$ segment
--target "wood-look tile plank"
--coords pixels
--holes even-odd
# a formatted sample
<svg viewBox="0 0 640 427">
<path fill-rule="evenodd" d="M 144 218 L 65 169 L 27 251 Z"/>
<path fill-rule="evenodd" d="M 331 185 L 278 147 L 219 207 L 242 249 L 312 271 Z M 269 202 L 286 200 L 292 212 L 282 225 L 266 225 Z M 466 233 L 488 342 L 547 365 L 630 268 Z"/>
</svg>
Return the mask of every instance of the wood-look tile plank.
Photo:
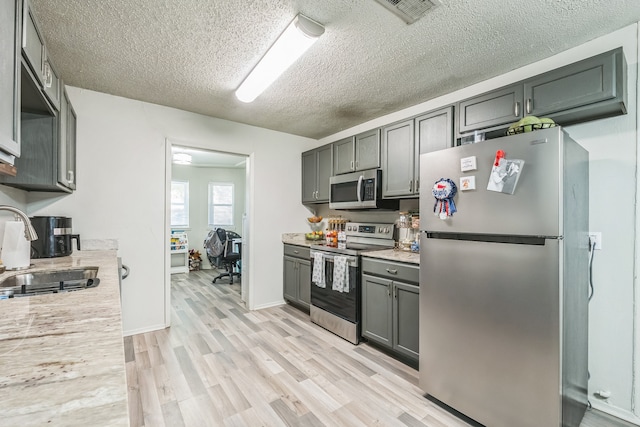
<svg viewBox="0 0 640 427">
<path fill-rule="evenodd" d="M 203 270 L 185 274 L 172 275 L 171 328 L 124 338 L 131 427 L 180 426 L 282 426 L 327 427 L 388 426 L 469 427 L 467 423 L 423 397 L 418 385 L 418 372 L 366 343 L 355 346 L 310 322 L 308 314 L 287 305 L 249 312 L 239 298 L 241 284 L 211 283 L 216 270 Z M 582 427 L 628 427 L 632 425 L 591 410 L 585 416 Z"/>
</svg>

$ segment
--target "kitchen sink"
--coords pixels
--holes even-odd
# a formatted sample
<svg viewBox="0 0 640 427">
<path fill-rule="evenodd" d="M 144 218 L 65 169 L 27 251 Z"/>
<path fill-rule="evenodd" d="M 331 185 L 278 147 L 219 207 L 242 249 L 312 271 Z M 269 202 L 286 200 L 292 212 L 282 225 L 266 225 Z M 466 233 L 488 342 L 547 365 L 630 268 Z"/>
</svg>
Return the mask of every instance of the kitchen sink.
<svg viewBox="0 0 640 427">
<path fill-rule="evenodd" d="M 90 266 L 78 268 L 39 271 L 22 273 L 8 277 L 0 282 L 0 296 L 5 298 L 52 293 L 59 293 L 79 290 L 98 286 L 100 280 L 97 278 L 98 268 Z"/>
</svg>

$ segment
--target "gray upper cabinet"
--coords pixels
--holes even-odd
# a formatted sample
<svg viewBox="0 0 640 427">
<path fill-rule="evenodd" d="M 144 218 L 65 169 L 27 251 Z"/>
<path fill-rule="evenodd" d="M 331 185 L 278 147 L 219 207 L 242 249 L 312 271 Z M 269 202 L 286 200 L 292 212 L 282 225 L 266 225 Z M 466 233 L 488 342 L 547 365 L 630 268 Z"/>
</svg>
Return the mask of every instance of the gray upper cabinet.
<svg viewBox="0 0 640 427">
<path fill-rule="evenodd" d="M 551 71 L 510 86 L 498 89 L 463 101 L 458 104 L 457 123 L 459 135 L 478 130 L 489 132 L 498 131 L 528 115 L 553 118 L 559 125 L 567 125 L 626 113 L 627 86 L 626 81 L 627 66 L 622 47 Z"/>
<path fill-rule="evenodd" d="M 375 129 L 333 143 L 334 158 L 334 164 L 333 173 L 337 175 L 356 171 L 379 168 L 381 164 L 381 148 L 380 129 Z"/>
<path fill-rule="evenodd" d="M 380 168 L 380 153 L 381 149 L 380 136 L 380 129 L 376 129 L 355 136 L 355 171 L 377 168 Z"/>
<path fill-rule="evenodd" d="M 19 120 L 20 108 L 20 46 L 21 18 L 20 1 L 4 1 L 0 7 L 0 74 L 2 78 L 0 82 L 0 128 L 0 158 L 6 163 L 13 164 L 13 156 L 20 156 L 20 124 Z"/>
<path fill-rule="evenodd" d="M 410 196 L 414 194 L 415 165 L 414 128 L 414 119 L 387 126 L 382 129 L 382 157 L 383 161 L 382 188 L 382 197 L 393 197 Z"/>
<path fill-rule="evenodd" d="M 323 203 L 328 202 L 330 186 L 329 179 L 332 174 L 333 156 L 333 149 L 331 144 L 329 144 L 302 154 L 302 203 Z"/>
<path fill-rule="evenodd" d="M 351 172 L 355 170 L 354 155 L 355 137 L 350 137 L 333 143 L 333 173 L 337 175 Z"/>
<path fill-rule="evenodd" d="M 76 115 L 65 91 L 62 96 L 60 105 L 59 122 L 58 164 L 58 183 L 63 186 L 71 190 L 76 190 Z"/>
<path fill-rule="evenodd" d="M 626 62 L 621 48 L 548 72 L 524 83 L 525 114 L 541 117 L 551 116 L 556 122 L 566 125 L 583 119 L 603 117 L 626 112 Z"/>
<path fill-rule="evenodd" d="M 0 182 L 6 185 L 30 191 L 59 192 L 72 192 L 76 187 L 76 115 L 65 93 L 63 91 L 61 111 L 58 115 L 40 112 L 34 113 L 23 111 L 21 115 L 21 136 L 23 152 L 20 158 L 16 159 L 17 176 L 6 176 L 0 177 Z M 34 83 L 29 78 L 22 87 L 32 92 L 37 89 L 27 85 Z"/>
<path fill-rule="evenodd" d="M 44 87 L 45 48 L 45 43 L 44 38 L 41 33 L 38 26 L 37 21 L 33 13 L 29 0 L 24 0 L 23 7 L 23 23 L 22 46 L 23 56 L 33 72 L 41 87 Z"/>
<path fill-rule="evenodd" d="M 523 96 L 522 84 L 518 84 L 494 91 L 460 102 L 458 108 L 458 117 L 459 133 L 464 133 L 480 129 L 488 128 L 512 123 L 517 121 L 523 117 Z"/>
<path fill-rule="evenodd" d="M 63 89 L 63 86 L 58 74 L 54 67 L 50 58 L 46 58 L 44 63 L 43 76 L 43 84 L 44 92 L 49 101 L 56 110 L 60 110 L 61 93 Z"/>
<path fill-rule="evenodd" d="M 419 193 L 419 177 L 420 169 L 419 164 L 420 154 L 448 148 L 453 145 L 453 105 L 414 118 L 382 128 L 383 193 L 383 197 L 387 198 L 406 197 L 417 197 Z"/>
</svg>

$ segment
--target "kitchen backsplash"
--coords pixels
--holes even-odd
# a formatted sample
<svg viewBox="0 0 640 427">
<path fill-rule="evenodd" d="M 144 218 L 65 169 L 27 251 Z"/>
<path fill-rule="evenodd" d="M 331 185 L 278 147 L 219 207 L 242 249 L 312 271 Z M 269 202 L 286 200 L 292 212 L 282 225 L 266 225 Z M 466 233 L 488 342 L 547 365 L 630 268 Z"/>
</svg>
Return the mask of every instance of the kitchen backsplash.
<svg viewBox="0 0 640 427">
<path fill-rule="evenodd" d="M 315 214 L 325 218 L 339 215 L 347 219 L 351 222 L 363 222 L 386 223 L 395 223 L 399 216 L 400 211 L 419 211 L 419 198 L 414 199 L 400 199 L 399 210 L 395 211 L 383 210 L 335 210 L 329 209 L 328 204 L 308 205 L 307 208 L 315 208 Z"/>
</svg>

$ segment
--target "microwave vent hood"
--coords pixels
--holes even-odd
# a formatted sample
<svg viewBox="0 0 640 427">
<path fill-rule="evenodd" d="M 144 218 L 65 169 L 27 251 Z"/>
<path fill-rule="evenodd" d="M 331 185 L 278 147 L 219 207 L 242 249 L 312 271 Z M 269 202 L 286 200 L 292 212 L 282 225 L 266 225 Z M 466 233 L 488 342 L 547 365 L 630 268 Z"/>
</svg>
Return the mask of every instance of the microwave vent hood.
<svg viewBox="0 0 640 427">
<path fill-rule="evenodd" d="M 428 11 L 441 4 L 439 0 L 375 0 L 379 3 L 398 16 L 408 24 L 412 24 L 424 16 Z"/>
</svg>

